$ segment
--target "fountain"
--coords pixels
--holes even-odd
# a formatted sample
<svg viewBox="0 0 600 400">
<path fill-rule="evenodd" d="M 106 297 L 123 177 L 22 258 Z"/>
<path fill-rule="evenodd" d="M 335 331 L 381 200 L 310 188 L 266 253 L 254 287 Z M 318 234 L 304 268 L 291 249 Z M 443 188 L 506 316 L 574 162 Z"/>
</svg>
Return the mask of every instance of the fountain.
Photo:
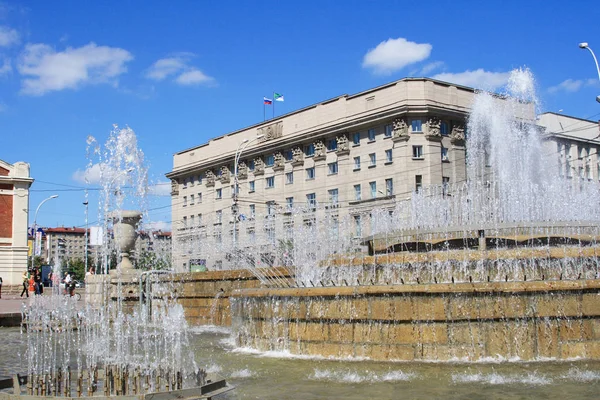
<svg viewBox="0 0 600 400">
<path fill-rule="evenodd" d="M 182 307 L 177 302 L 175 283 L 172 277 L 158 280 L 146 277 L 146 288 L 153 284 L 154 296 L 151 302 L 140 301 L 142 285 L 139 271 L 134 269 L 130 257 L 143 213 L 121 209 L 125 202 L 143 207 L 147 174 L 142 152 L 138 150 L 135 134 L 131 129 L 115 127 L 108 140 L 105 154 L 97 147 L 93 154 L 103 154 L 98 164 L 104 176 L 99 220 L 104 222 L 104 233 L 113 232 L 115 241 L 105 241 L 101 254 L 101 269 L 104 273 L 88 278 L 88 285 L 99 294 L 83 305 L 74 298 L 62 295 L 59 290 L 49 296 L 36 296 L 22 311 L 22 332 L 27 342 L 27 371 L 8 380 L 0 380 L 0 389 L 12 387 L 15 396 L 38 397 L 82 397 L 105 398 L 124 397 L 151 398 L 209 398 L 233 389 L 223 379 L 196 366 L 194 353 L 188 349 L 190 344 L 187 324 Z M 115 270 L 110 270 L 111 253 L 119 254 L 120 260 Z M 123 195 L 129 189 L 137 203 Z M 4 392 L 0 392 L 0 398 L 15 398 Z M 95 139 L 89 138 L 88 145 L 95 145 Z M 55 273 L 60 274 L 60 264 Z"/>
<path fill-rule="evenodd" d="M 396 204 L 395 211 L 373 210 L 371 216 L 373 235 L 358 243 L 339 233 L 352 230 L 352 220 L 333 219 L 325 212 L 308 224 L 306 208 L 265 217 L 265 229 L 281 220 L 290 227 L 285 236 L 254 247 L 244 260 L 266 288 L 235 290 L 231 298 L 232 326 L 237 345 L 259 350 L 331 357 L 364 357 L 376 360 L 472 361 L 489 360 L 600 359 L 599 254 L 600 189 L 595 182 L 574 182 L 560 177 L 554 157 L 545 156 L 534 112 L 536 102 L 533 77 L 527 69 L 512 72 L 502 106 L 491 93 L 477 93 L 465 132 L 453 132 L 457 140 L 466 138 L 468 154 L 467 165 L 469 181 L 427 188 Z M 257 266 L 269 267 L 268 259 L 250 256 L 273 253 L 271 264 L 288 260 L 291 280 L 270 276 Z M 352 252 L 359 246 L 367 246 L 370 254 Z M 283 258 L 282 243 L 293 243 L 284 247 L 287 255 Z"/>
</svg>

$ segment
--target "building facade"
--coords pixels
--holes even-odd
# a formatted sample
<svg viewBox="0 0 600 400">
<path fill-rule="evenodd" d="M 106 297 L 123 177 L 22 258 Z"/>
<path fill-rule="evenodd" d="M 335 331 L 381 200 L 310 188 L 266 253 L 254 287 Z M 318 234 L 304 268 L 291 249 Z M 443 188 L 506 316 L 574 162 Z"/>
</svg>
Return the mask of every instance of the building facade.
<svg viewBox="0 0 600 400">
<path fill-rule="evenodd" d="M 12 164 L 0 160 L 0 276 L 6 285 L 16 285 L 21 283 L 21 275 L 27 268 L 28 246 L 27 239 L 28 233 L 29 189 L 34 180 L 30 176 L 30 165 L 24 162 L 19 162 Z"/>
<path fill-rule="evenodd" d="M 559 177 L 573 179 L 575 185 L 587 182 L 600 182 L 600 122 L 588 120 L 551 112 L 540 114 L 538 124 L 543 128 L 545 143 L 545 153 L 550 157 L 555 157 Z"/>
<path fill-rule="evenodd" d="M 187 270 L 197 263 L 204 264 L 210 269 L 222 269 L 233 251 L 224 249 L 226 242 L 234 249 L 243 243 L 275 242 L 287 230 L 294 236 L 291 228 L 301 224 L 309 226 L 317 219 L 330 221 L 333 232 L 342 230 L 359 238 L 370 234 L 371 210 L 394 209 L 399 201 L 407 198 L 424 186 L 460 183 L 466 180 L 465 124 L 475 93 L 473 89 L 425 78 L 407 78 L 357 94 L 340 96 L 257 125 L 214 138 L 207 143 L 175 154 L 173 170 L 166 175 L 172 182 L 172 206 L 174 263 L 176 270 Z M 238 191 L 236 197 L 235 154 L 241 149 L 238 164 Z"/>
</svg>

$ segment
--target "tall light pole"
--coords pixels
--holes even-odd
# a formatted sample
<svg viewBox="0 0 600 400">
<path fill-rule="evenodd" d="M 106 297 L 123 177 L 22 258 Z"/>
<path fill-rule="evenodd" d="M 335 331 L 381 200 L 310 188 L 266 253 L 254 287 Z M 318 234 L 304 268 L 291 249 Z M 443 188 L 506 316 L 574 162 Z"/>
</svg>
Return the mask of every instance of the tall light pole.
<svg viewBox="0 0 600 400">
<path fill-rule="evenodd" d="M 86 188 L 85 195 L 85 202 L 84 200 L 83 204 L 85 207 L 85 272 L 87 275 L 88 269 L 88 242 L 89 238 L 88 233 L 88 203 L 89 205 L 88 199 L 88 195 L 87 190 Z"/>
<path fill-rule="evenodd" d="M 600 80 L 600 69 L 597 58 L 592 50 L 589 46 L 587 42 L 583 42 L 579 44 L 579 46 L 581 49 L 585 49 L 589 50 L 593 58 L 597 69 L 598 76 L 599 82 Z M 600 96 L 597 96 L 596 99 L 600 104 Z"/>
<path fill-rule="evenodd" d="M 233 239 L 234 251 L 236 250 L 237 244 L 237 233 L 236 229 L 238 209 L 238 195 L 239 191 L 238 170 L 239 161 L 242 153 L 252 142 L 262 139 L 265 135 L 259 135 L 251 139 L 246 138 L 239 144 L 234 157 L 234 184 L 233 203 L 232 207 L 233 223 Z"/>
<path fill-rule="evenodd" d="M 34 248 L 32 253 L 31 262 L 31 268 L 33 271 L 34 265 L 34 261 L 37 244 L 37 215 L 41 206 L 46 202 L 52 199 L 59 197 L 58 195 L 53 195 L 43 200 L 38 206 L 35 213 L 34 220 L 33 228 L 34 242 Z M 41 243 L 41 239 L 40 237 L 40 241 Z"/>
</svg>

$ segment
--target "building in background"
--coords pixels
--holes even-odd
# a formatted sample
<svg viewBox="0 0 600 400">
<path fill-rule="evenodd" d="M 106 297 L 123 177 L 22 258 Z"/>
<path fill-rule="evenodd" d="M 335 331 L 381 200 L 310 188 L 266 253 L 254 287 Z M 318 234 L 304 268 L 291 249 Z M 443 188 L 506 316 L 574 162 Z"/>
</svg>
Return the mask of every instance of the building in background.
<svg viewBox="0 0 600 400">
<path fill-rule="evenodd" d="M 574 183 L 581 184 L 585 182 L 600 182 L 600 123 L 598 122 L 546 111 L 538 117 L 538 124 L 542 127 L 545 141 L 544 153 L 549 157 L 555 157 L 558 175 L 569 179 L 573 179 Z"/>
<path fill-rule="evenodd" d="M 408 78 L 356 94 L 340 96 L 247 128 L 217 137 L 202 145 L 174 154 L 173 170 L 166 175 L 172 182 L 173 262 L 177 271 L 206 266 L 210 269 L 224 268 L 233 251 L 224 249 L 227 244 L 230 249 L 241 243 L 273 243 L 301 225 L 311 226 L 316 220 L 329 221 L 334 231 L 349 231 L 358 239 L 371 233 L 372 209 L 393 211 L 399 202 L 407 199 L 424 186 L 460 184 L 466 180 L 465 143 L 465 124 L 475 93 L 474 89 L 426 78 Z M 238 162 L 239 190 L 235 203 L 235 150 L 247 145 Z M 260 254 L 262 265 L 268 265 L 269 254 Z M 497 96 L 495 101 L 504 102 L 503 97 Z M 534 116 L 532 104 L 530 118 Z"/>
<path fill-rule="evenodd" d="M 30 165 L 24 162 L 17 162 L 13 164 L 0 160 L 0 275 L 5 285 L 16 285 L 21 283 L 21 274 L 27 269 L 28 253 L 28 241 L 29 189 L 34 180 L 30 176 Z"/>
</svg>

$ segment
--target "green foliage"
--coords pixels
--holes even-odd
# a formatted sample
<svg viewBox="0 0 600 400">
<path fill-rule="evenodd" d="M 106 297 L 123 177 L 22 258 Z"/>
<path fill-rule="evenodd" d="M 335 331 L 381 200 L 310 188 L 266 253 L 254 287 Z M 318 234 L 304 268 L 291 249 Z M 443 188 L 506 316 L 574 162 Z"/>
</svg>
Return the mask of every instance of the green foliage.
<svg viewBox="0 0 600 400">
<path fill-rule="evenodd" d="M 63 264 L 67 266 L 67 271 L 72 275 L 73 279 L 83 281 L 85 277 L 85 264 L 84 260 L 77 258 L 72 259 L 68 260 Z"/>
</svg>

